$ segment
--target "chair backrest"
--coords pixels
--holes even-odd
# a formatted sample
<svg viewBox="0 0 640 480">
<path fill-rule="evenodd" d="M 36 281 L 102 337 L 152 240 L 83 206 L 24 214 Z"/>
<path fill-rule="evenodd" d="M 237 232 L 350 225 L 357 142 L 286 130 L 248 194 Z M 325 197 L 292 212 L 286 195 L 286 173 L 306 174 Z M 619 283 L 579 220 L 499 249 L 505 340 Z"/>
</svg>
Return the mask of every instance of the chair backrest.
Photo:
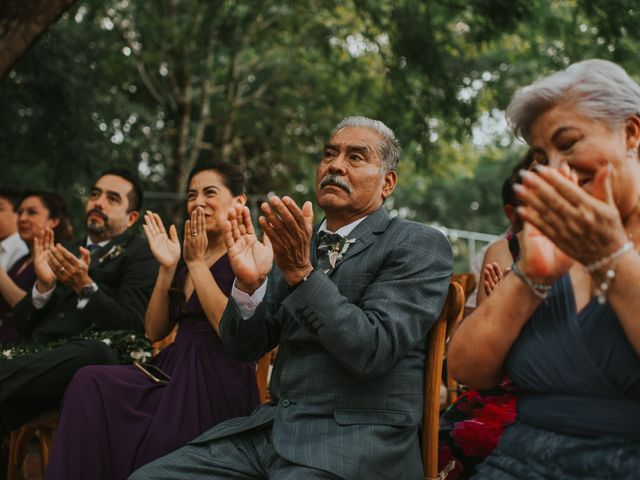
<svg viewBox="0 0 640 480">
<path fill-rule="evenodd" d="M 178 327 L 177 323 L 172 330 L 167 336 L 160 340 L 153 342 L 152 347 L 152 356 L 157 355 L 160 351 L 174 342 L 177 334 Z"/>
<path fill-rule="evenodd" d="M 275 359 L 279 347 L 276 348 L 262 356 L 259 360 L 256 366 L 256 380 L 259 393 L 260 403 L 264 403 L 271 399 L 270 398 L 268 387 L 271 367 Z"/>
<path fill-rule="evenodd" d="M 452 281 L 459 283 L 462 287 L 464 291 L 465 298 L 469 296 L 475 289 L 477 285 L 477 279 L 475 275 L 471 272 L 466 272 L 468 273 L 454 274 L 452 277 Z"/>
<path fill-rule="evenodd" d="M 422 454 L 425 480 L 438 480 L 438 444 L 440 397 L 440 387 L 442 380 L 443 362 L 447 330 L 461 320 L 463 314 L 465 299 L 464 290 L 459 283 L 452 281 L 449 286 L 448 294 L 443 308 L 437 321 L 430 331 L 427 340 L 427 357 L 425 370 L 423 423 L 422 432 Z"/>
<path fill-rule="evenodd" d="M 452 277 L 452 281 L 459 283 L 464 290 L 466 305 L 466 300 L 475 290 L 478 282 L 475 274 L 468 272 L 469 273 L 455 274 Z M 446 405 L 450 405 L 456 401 L 461 390 L 460 386 L 446 370 L 444 374 L 447 391 Z M 446 341 L 447 343 L 462 319 L 458 320 L 457 324 L 449 325 L 447 329 L 447 337 Z M 465 305 L 463 318 L 470 314 L 475 308 L 470 308 Z"/>
</svg>

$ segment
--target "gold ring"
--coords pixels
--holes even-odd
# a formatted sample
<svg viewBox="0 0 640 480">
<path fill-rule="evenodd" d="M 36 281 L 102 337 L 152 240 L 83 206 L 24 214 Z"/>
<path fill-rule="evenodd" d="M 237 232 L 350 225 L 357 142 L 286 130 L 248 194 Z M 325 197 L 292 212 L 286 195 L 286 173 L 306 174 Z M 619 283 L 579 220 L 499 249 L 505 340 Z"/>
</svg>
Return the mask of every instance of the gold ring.
<svg viewBox="0 0 640 480">
<path fill-rule="evenodd" d="M 60 269 L 60 273 L 64 273 L 66 271 L 64 267 L 61 267 Z"/>
<path fill-rule="evenodd" d="M 192 231 L 191 234 L 191 236 L 195 237 L 199 235 L 198 234 L 196 231 Z"/>
</svg>

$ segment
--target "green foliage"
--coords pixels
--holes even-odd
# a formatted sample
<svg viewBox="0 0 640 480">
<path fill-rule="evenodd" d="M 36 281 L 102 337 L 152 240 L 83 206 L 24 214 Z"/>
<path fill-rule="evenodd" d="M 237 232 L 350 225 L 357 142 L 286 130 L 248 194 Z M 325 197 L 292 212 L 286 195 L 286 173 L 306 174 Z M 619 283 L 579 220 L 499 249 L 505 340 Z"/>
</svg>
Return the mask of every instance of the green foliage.
<svg viewBox="0 0 640 480">
<path fill-rule="evenodd" d="M 130 364 L 134 361 L 144 362 L 151 357 L 152 346 L 146 337 L 142 334 L 132 334 L 131 331 L 119 330 L 112 331 L 90 331 L 76 337 L 46 343 L 0 344 L 0 362 L 48 350 L 54 349 L 70 341 L 77 340 L 99 340 L 110 346 L 116 355 L 120 364 Z"/>
<path fill-rule="evenodd" d="M 404 151 L 400 169 L 400 184 L 387 206 L 401 215 L 463 229 L 499 233 L 507 226 L 501 212 L 500 184 L 523 149 L 505 133 L 500 117 L 515 89 L 572 62 L 594 56 L 616 60 L 632 74 L 640 73 L 637 57 L 640 11 L 634 0 L 467 0 L 349 0 L 290 0 L 162 0 L 136 3 L 130 0 L 83 0 L 63 16 L 35 45 L 0 86 L 0 139 L 3 173 L 0 183 L 54 189 L 64 193 L 78 211 L 82 194 L 100 170 L 117 165 L 140 171 L 146 191 L 183 192 L 188 171 L 198 159 L 219 158 L 239 164 L 247 173 L 249 193 L 263 195 L 269 192 L 290 193 L 298 200 L 313 198 L 315 163 L 334 124 L 346 115 L 359 114 L 380 118 L 397 132 Z M 183 216 L 183 206 L 171 200 L 164 210 L 175 218 Z"/>
<path fill-rule="evenodd" d="M 462 171 L 443 182 L 437 177 L 427 177 L 416 174 L 416 165 L 406 162 L 398 167 L 399 183 L 394 194 L 387 202 L 389 207 L 397 210 L 400 215 L 426 222 L 433 222 L 451 228 L 496 234 L 501 234 L 510 226 L 502 213 L 501 187 L 504 180 L 511 175 L 512 169 L 525 151 L 512 150 L 508 151 L 498 148 L 486 148 L 476 163 L 469 171 Z M 453 158 L 457 151 L 451 150 L 449 158 L 454 162 L 459 160 Z"/>
</svg>

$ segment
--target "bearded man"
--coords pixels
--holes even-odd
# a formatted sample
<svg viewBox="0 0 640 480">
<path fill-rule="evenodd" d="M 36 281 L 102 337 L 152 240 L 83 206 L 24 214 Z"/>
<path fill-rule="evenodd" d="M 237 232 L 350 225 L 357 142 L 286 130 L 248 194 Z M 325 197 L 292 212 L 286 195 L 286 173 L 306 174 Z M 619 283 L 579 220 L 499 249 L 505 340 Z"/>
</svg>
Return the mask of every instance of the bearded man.
<svg viewBox="0 0 640 480">
<path fill-rule="evenodd" d="M 144 239 L 134 234 L 132 227 L 138 219 L 142 198 L 142 192 L 135 177 L 125 170 L 113 169 L 101 174 L 91 189 L 85 207 L 88 237 L 65 246 L 53 243 L 52 232 L 47 232 L 34 243 L 34 264 L 37 280 L 33 288 L 15 308 L 16 324 L 21 334 L 29 336 L 35 344 L 63 343 L 55 348 L 45 348 L 38 352 L 0 360 L 0 440 L 9 432 L 27 422 L 41 411 L 58 407 L 67 386 L 76 371 L 85 365 L 118 363 L 118 358 L 106 342 L 79 338 L 92 331 L 126 330 L 142 335 L 145 310 L 152 291 L 157 271 L 157 265 Z"/>
</svg>

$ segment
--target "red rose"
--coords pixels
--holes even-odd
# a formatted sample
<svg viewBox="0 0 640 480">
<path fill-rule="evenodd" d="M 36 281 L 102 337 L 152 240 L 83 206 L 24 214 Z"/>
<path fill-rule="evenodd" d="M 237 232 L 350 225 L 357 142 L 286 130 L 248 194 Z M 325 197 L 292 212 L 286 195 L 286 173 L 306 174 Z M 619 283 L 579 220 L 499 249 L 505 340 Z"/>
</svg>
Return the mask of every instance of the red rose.
<svg viewBox="0 0 640 480">
<path fill-rule="evenodd" d="M 467 420 L 467 421 L 456 423 L 452 435 L 457 441 L 465 456 L 474 457 L 485 458 L 495 449 L 502 431 L 502 426 L 483 423 L 473 420 Z"/>
</svg>

